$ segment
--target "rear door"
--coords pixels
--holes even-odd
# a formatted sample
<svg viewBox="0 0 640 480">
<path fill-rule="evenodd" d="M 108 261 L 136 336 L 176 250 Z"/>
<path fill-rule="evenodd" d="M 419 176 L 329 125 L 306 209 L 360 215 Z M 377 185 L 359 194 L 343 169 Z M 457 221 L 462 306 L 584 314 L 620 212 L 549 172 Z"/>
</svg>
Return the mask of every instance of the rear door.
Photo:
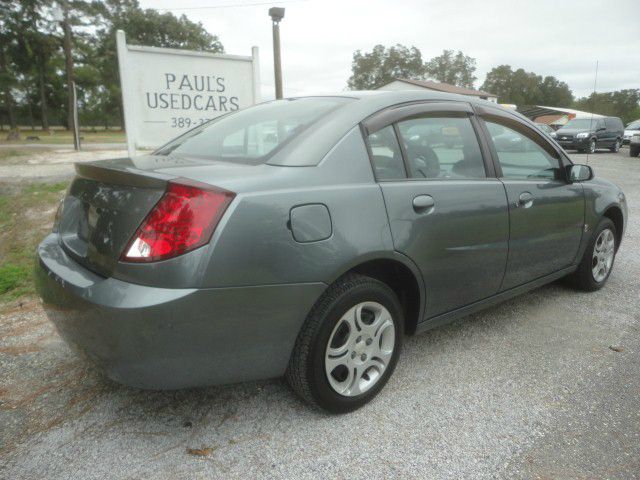
<svg viewBox="0 0 640 480">
<path fill-rule="evenodd" d="M 499 290 L 506 266 L 508 239 L 508 211 L 504 186 L 495 176 L 483 139 L 478 137 L 476 120 L 469 104 L 461 102 L 443 102 L 415 105 L 390 109 L 369 120 L 365 125 L 372 163 L 385 200 L 395 249 L 411 258 L 418 266 L 422 274 L 426 290 L 426 319 L 494 295 Z"/>
<path fill-rule="evenodd" d="M 584 226 L 584 198 L 582 184 L 568 184 L 564 166 L 568 163 L 556 148 L 534 129 L 515 116 L 489 107 L 481 107 L 480 112 L 489 138 L 497 174 L 505 187 L 509 204 L 510 232 L 508 264 L 502 288 L 504 290 L 520 285 L 568 267 L 575 261 Z M 505 149 L 500 139 L 506 135 L 517 139 L 518 148 Z"/>
<path fill-rule="evenodd" d="M 597 140 L 597 147 L 605 147 L 609 146 L 611 133 L 609 132 L 604 119 L 597 119 L 595 127 L 595 133 Z"/>
<path fill-rule="evenodd" d="M 619 120 L 612 117 L 608 117 L 604 119 L 606 128 L 607 146 L 613 146 L 618 138 L 621 136 L 620 129 Z"/>
</svg>

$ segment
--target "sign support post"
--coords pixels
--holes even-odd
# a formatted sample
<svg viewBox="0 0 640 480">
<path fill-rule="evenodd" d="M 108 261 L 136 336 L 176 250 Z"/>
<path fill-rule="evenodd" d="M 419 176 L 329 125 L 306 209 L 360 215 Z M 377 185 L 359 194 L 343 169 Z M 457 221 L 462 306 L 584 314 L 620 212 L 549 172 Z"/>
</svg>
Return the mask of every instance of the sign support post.
<svg viewBox="0 0 640 480">
<path fill-rule="evenodd" d="M 124 86 L 128 83 L 126 80 L 127 66 L 125 66 L 127 50 L 125 34 L 123 30 L 117 30 L 116 35 L 117 52 L 118 60 L 122 99 L 124 124 L 121 127 L 125 129 L 126 135 L 127 149 L 129 157 L 134 157 L 136 154 L 136 150 L 134 141 L 133 122 L 129 108 L 128 89 Z"/>
<path fill-rule="evenodd" d="M 77 89 L 75 81 L 72 81 L 72 97 L 73 109 L 72 113 L 73 117 L 73 126 L 74 144 L 74 148 L 77 152 L 81 150 L 81 144 L 79 126 L 78 118 L 77 97 Z"/>
</svg>

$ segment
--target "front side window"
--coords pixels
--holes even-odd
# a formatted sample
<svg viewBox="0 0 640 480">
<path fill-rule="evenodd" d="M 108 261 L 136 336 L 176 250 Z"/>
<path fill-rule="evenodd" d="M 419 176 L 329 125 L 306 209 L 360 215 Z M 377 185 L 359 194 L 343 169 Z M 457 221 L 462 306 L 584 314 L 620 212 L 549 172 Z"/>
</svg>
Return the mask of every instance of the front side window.
<svg viewBox="0 0 640 480">
<path fill-rule="evenodd" d="M 190 131 L 159 149 L 155 154 L 191 157 L 208 160 L 257 164 L 266 162 L 269 157 L 281 147 L 320 119 L 353 99 L 342 97 L 306 97 L 302 98 L 275 101 L 262 104 L 221 117 Z"/>
<path fill-rule="evenodd" d="M 368 140 L 371 151 L 371 156 L 376 178 L 379 180 L 393 180 L 406 178 L 406 173 L 399 144 L 393 126 L 391 125 L 369 135 Z"/>
<path fill-rule="evenodd" d="M 561 179 L 560 160 L 552 155 L 539 144 L 523 133 L 501 124 L 490 121 L 485 121 L 488 130 L 493 142 L 502 171 L 502 178 L 523 179 Z"/>
<path fill-rule="evenodd" d="M 482 155 L 474 129 L 469 118 L 465 117 L 428 117 L 406 120 L 398 123 L 399 130 L 404 144 L 411 176 L 415 178 L 440 179 L 485 178 L 486 174 Z"/>
</svg>

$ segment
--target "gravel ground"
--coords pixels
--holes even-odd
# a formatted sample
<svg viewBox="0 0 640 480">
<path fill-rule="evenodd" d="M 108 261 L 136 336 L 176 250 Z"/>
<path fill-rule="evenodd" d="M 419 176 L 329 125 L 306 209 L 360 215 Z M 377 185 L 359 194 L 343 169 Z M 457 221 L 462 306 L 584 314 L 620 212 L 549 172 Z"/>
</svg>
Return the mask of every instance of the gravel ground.
<svg viewBox="0 0 640 480">
<path fill-rule="evenodd" d="M 631 210 L 628 230 L 608 286 L 593 294 L 574 292 L 558 282 L 418 337 L 408 338 L 398 368 L 385 389 L 373 402 L 349 416 L 329 416 L 301 403 L 280 380 L 171 392 L 149 392 L 118 386 L 103 377 L 61 341 L 35 301 L 2 315 L 0 328 L 0 478 L 260 478 L 528 478 L 640 478 L 640 232 L 640 162 L 623 150 L 619 155 L 602 153 L 588 158 L 598 175 L 616 181 L 626 192 Z M 573 155 L 576 162 L 585 162 L 585 155 Z"/>
<path fill-rule="evenodd" d="M 49 144 L 28 144 L 24 145 L 8 144 L 0 144 L 0 154 L 5 150 L 18 150 L 23 148 L 32 152 L 27 156 L 11 156 L 0 159 L 0 183 L 7 183 L 11 184 L 38 181 L 54 181 L 66 179 L 75 174 L 74 163 L 79 162 L 122 157 L 127 156 L 126 144 L 118 143 L 95 143 L 83 145 L 82 151 L 74 151 L 72 146 Z"/>
</svg>

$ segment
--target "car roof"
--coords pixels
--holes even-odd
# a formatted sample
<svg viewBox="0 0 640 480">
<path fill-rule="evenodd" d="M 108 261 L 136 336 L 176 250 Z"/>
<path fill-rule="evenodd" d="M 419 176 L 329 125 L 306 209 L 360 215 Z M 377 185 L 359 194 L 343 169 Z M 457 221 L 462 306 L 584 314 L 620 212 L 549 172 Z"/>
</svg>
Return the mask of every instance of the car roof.
<svg viewBox="0 0 640 480">
<path fill-rule="evenodd" d="M 353 98 L 368 101 L 372 103 L 388 103 L 389 106 L 399 103 L 414 101 L 427 101 L 431 100 L 454 101 L 463 101 L 471 103 L 487 103 L 493 106 L 499 106 L 495 103 L 491 102 L 474 97 L 464 95 L 433 91 L 425 90 L 400 90 L 396 91 L 376 90 L 355 90 L 350 91 L 316 94 L 294 96 L 286 97 L 290 99 L 312 97 L 340 97 Z"/>
<path fill-rule="evenodd" d="M 318 97 L 343 97 L 356 99 L 356 101 L 348 102 L 332 113 L 330 117 L 317 122 L 313 127 L 304 131 L 266 163 L 274 165 L 300 165 L 300 158 L 309 158 L 311 163 L 322 157 L 344 136 L 352 129 L 357 127 L 363 120 L 380 111 L 399 104 L 424 101 L 454 101 L 500 109 L 512 116 L 531 122 L 516 111 L 501 106 L 495 103 L 463 95 L 424 90 L 384 91 L 347 91 L 314 95 L 304 95 L 287 97 L 288 100 Z"/>
</svg>

